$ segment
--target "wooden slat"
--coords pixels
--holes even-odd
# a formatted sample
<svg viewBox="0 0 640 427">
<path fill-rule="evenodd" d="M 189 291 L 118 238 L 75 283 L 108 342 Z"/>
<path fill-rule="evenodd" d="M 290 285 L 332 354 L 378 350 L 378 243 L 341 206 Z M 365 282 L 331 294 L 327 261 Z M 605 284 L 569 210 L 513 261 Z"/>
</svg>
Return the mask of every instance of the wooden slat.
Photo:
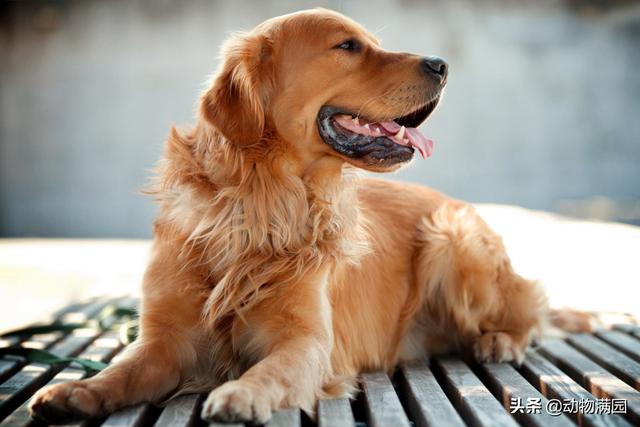
<svg viewBox="0 0 640 427">
<path fill-rule="evenodd" d="M 2 427 L 15 427 L 26 426 L 31 423 L 28 407 L 29 399 L 8 416 L 2 423 Z M 70 381 L 79 380 L 85 377 L 85 372 L 82 370 L 67 368 L 59 373 L 46 384 L 51 385 Z"/>
<path fill-rule="evenodd" d="M 598 337 L 614 347 L 636 361 L 640 362 L 640 340 L 633 338 L 627 334 L 617 331 L 603 330 L 595 333 Z"/>
<path fill-rule="evenodd" d="M 409 363 L 401 366 L 402 380 L 402 385 L 407 402 L 409 411 L 416 426 L 421 427 L 439 426 L 454 427 L 465 425 L 461 417 L 455 410 L 453 406 L 438 383 L 434 375 L 425 362 Z"/>
<path fill-rule="evenodd" d="M 191 394 L 177 397 L 168 402 L 155 424 L 155 427 L 171 427 L 190 426 L 199 420 L 200 415 L 199 406 L 201 402 L 201 396 L 197 394 Z"/>
<path fill-rule="evenodd" d="M 97 315 L 107 304 L 116 302 L 120 299 L 96 299 L 89 302 L 74 304 L 60 310 L 52 317 L 52 321 L 59 321 L 64 323 L 83 322 Z M 49 347 L 60 340 L 66 335 L 61 332 L 54 332 L 45 334 L 38 334 L 31 337 L 20 336 L 3 339 L 0 347 L 20 344 L 22 347 L 31 348 L 44 349 Z M 27 362 L 22 358 L 18 357 L 5 356 L 0 362 L 0 382 L 5 381 L 9 376 L 13 375 L 21 369 Z"/>
<path fill-rule="evenodd" d="M 425 363 L 404 364 L 398 377 L 408 417 L 389 378 L 384 372 L 365 373 L 360 377 L 368 426 L 462 426 L 466 422 L 473 426 L 513 426 L 517 423 L 500 404 L 499 399 L 510 409 L 511 397 L 520 398 L 524 404 L 528 398 L 541 399 L 541 414 L 513 414 L 524 426 L 555 427 L 570 425 L 569 417 L 582 426 L 593 427 L 614 426 L 629 427 L 631 422 L 640 426 L 640 393 L 624 382 L 640 387 L 640 328 L 627 325 L 616 327 L 617 331 L 598 331 L 595 335 L 577 334 L 568 339 L 571 345 L 561 341 L 543 342 L 542 353 L 531 350 L 519 372 L 509 364 L 491 364 L 480 366 L 479 374 L 498 398 L 494 397 L 466 364 L 455 358 L 437 358 L 431 370 Z M 26 401 L 34 391 L 48 381 L 55 382 L 85 377 L 85 371 L 76 366 L 50 366 L 26 363 L 20 358 L 0 358 L 0 380 L 8 378 L 0 387 L 0 422 L 11 408 L 19 407 L 1 425 L 23 426 L 28 422 Z M 138 426 L 156 424 L 160 426 L 202 426 L 199 407 L 204 395 L 190 395 L 175 398 L 161 411 L 152 405 L 142 404 L 127 408 L 107 417 L 102 426 Z M 545 411 L 546 399 L 596 400 L 594 396 L 627 399 L 627 419 L 617 415 L 601 414 L 581 414 L 553 417 Z M 50 334 L 46 337 L 20 337 L 20 341 L 0 343 L 0 345 L 20 345 L 51 349 L 60 356 L 74 355 L 96 337 L 96 331 L 85 338 L 79 329 L 64 338 L 62 333 Z M 333 399 L 318 402 L 318 426 L 358 426 L 348 399 Z M 91 304 L 74 307 L 62 314 L 67 322 L 79 322 L 95 316 L 111 301 L 95 300 Z M 303 421 L 300 410 L 275 411 L 266 427 L 299 427 Z M 80 356 L 97 360 L 109 360 L 108 350 L 98 345 L 99 337 Z M 240 427 L 244 424 L 211 423 L 210 426 Z M 119 305 L 134 306 L 138 301 L 119 299 Z M 106 321 L 113 324 L 120 320 L 115 317 Z M 567 372 L 553 365 L 543 354 Z M 540 388 L 535 389 L 523 376 Z"/>
<path fill-rule="evenodd" d="M 613 325 L 613 328 L 622 332 L 624 332 L 635 337 L 636 338 L 640 339 L 640 326 L 635 325 L 623 324 L 615 324 L 617 325 Z"/>
<path fill-rule="evenodd" d="M 81 322 L 93 317 L 98 314 L 111 299 L 99 297 L 94 297 L 85 301 L 70 304 L 55 312 L 50 320 L 56 320 L 65 323 L 72 323 L 73 321 L 77 321 Z"/>
<path fill-rule="evenodd" d="M 132 309 L 136 309 L 140 303 L 138 298 L 125 297 L 127 298 L 120 298 L 110 302 L 110 303 L 118 308 Z M 122 323 L 122 320 L 119 316 L 109 315 L 102 319 L 102 325 L 107 328 L 111 327 L 118 323 Z"/>
<path fill-rule="evenodd" d="M 107 362 L 123 347 L 119 340 L 117 332 L 112 331 L 102 335 L 92 342 L 79 356 L 80 357 L 96 361 Z M 85 378 L 87 374 L 84 368 L 73 363 L 65 368 L 51 379 L 46 385 L 51 385 Z M 23 426 L 29 424 L 30 417 L 29 415 L 28 406 L 31 399 L 29 399 L 7 417 L 3 422 L 3 426 Z"/>
<path fill-rule="evenodd" d="M 32 336 L 21 342 L 21 347 L 27 348 L 40 349 L 48 349 L 59 342 L 65 335 L 61 332 L 50 332 L 52 333 L 37 334 Z"/>
<path fill-rule="evenodd" d="M 288 409 L 284 410 L 275 411 L 272 415 L 271 419 L 266 423 L 265 427 L 301 427 L 301 415 L 299 409 Z"/>
<path fill-rule="evenodd" d="M 0 420 L 2 420 L 8 415 L 27 398 L 48 381 L 49 377 L 49 367 L 45 365 L 35 364 L 29 364 L 21 369 L 17 374 L 12 377 L 6 382 L 0 385 Z"/>
<path fill-rule="evenodd" d="M 140 427 L 146 425 L 150 425 L 157 416 L 158 409 L 149 404 L 143 403 L 135 405 L 120 410 L 110 415 L 102 424 L 103 427 Z"/>
<path fill-rule="evenodd" d="M 636 389 L 640 389 L 640 364 L 602 341 L 588 334 L 575 334 L 568 337 L 568 342 L 614 374 Z"/>
<path fill-rule="evenodd" d="M 548 399 L 583 401 L 590 400 L 596 401 L 595 397 L 536 351 L 529 351 L 520 369 L 524 376 L 539 389 L 542 394 Z M 580 426 L 593 427 L 611 427 L 615 426 L 624 427 L 631 427 L 630 423 L 618 415 L 611 414 L 571 413 L 567 414 Z"/>
<path fill-rule="evenodd" d="M 495 394 L 501 399 L 506 410 L 524 426 L 549 427 L 567 427 L 574 425 L 565 415 L 551 414 L 547 413 L 547 399 L 541 394 L 524 378 L 517 372 L 513 366 L 505 363 L 491 363 L 481 365 L 481 369 L 485 372 L 489 384 Z M 532 411 L 528 414 L 526 409 L 527 405 L 530 401 L 540 402 L 539 411 Z M 522 411 L 516 411 L 511 403 L 511 399 L 516 399 L 516 401 L 526 408 Z"/>
<path fill-rule="evenodd" d="M 334 399 L 320 400 L 318 403 L 318 427 L 353 427 L 355 424 L 355 420 L 349 400 L 346 398 L 340 398 L 338 399 Z"/>
<path fill-rule="evenodd" d="M 76 310 L 69 311 L 65 311 L 59 320 L 65 323 L 78 323 L 87 321 L 98 316 L 107 305 L 122 305 L 126 301 L 130 301 L 132 298 L 124 297 L 117 297 L 115 298 L 98 298 L 89 304 L 83 306 Z"/>
<path fill-rule="evenodd" d="M 119 331 L 115 330 L 106 332 L 101 335 L 78 356 L 84 358 L 96 361 L 107 362 L 114 360 L 121 356 L 124 346 L 120 339 L 120 335 Z M 57 383 L 60 375 L 70 372 L 80 371 L 82 375 L 81 378 L 85 378 L 87 374 L 83 367 L 73 362 L 59 374 L 55 376 L 49 384 Z M 118 299 L 108 300 L 108 303 L 117 305 L 119 307 L 130 308 L 134 308 L 138 305 L 138 300 L 134 298 L 120 298 Z M 116 326 L 120 319 L 114 316 L 102 319 L 103 326 L 108 327 Z M 94 315 L 98 315 L 107 304 L 96 304 L 84 311 Z M 67 427 L 86 425 L 88 423 L 81 421 L 77 421 L 64 425 Z M 26 402 L 23 406 L 27 406 L 29 402 Z M 96 424 L 90 421 L 90 425 Z"/>
<path fill-rule="evenodd" d="M 24 338 L 25 337 L 15 336 L 8 336 L 6 337 L 0 337 L 0 348 L 5 348 L 14 346 L 19 344 Z"/>
<path fill-rule="evenodd" d="M 376 427 L 380 427 L 393 426 L 397 427 L 410 426 L 409 421 L 404 411 L 397 395 L 386 373 L 382 371 L 366 373 L 361 374 L 361 383 L 363 388 L 368 421 L 371 426 Z"/>
<path fill-rule="evenodd" d="M 46 317 L 42 322 L 36 323 L 30 326 L 44 325 L 53 322 L 71 323 L 68 319 L 82 319 L 79 321 L 85 321 L 91 317 L 95 316 L 110 300 L 100 299 L 102 300 L 95 299 L 88 302 L 73 304 L 57 311 L 54 315 Z M 19 344 L 21 342 L 30 337 L 17 335 L 3 338 L 0 338 L 0 348 Z"/>
<path fill-rule="evenodd" d="M 50 379 L 64 368 L 64 366 L 58 365 L 47 365 L 36 363 L 32 363 L 25 366 L 13 376 L 0 385 L 0 420 L 4 419 L 7 415 L 32 395 L 39 388 L 46 384 Z M 50 351 L 57 356 L 61 357 L 74 356 L 81 352 L 99 333 L 91 329 L 79 329 L 74 332 L 52 347 Z"/>
<path fill-rule="evenodd" d="M 215 422 L 211 422 L 207 425 L 210 427 L 245 427 L 245 424 L 241 423 L 233 423 Z"/>
<path fill-rule="evenodd" d="M 573 348 L 561 340 L 554 339 L 544 341 L 539 349 L 542 353 L 576 381 L 588 390 L 595 396 L 601 398 L 627 399 L 627 417 L 631 422 L 640 424 L 640 393 Z"/>
<path fill-rule="evenodd" d="M 24 340 L 21 340 L 21 346 L 28 348 L 47 349 L 63 338 L 63 334 L 59 332 L 53 332 L 55 333 L 38 334 Z M 11 376 L 18 372 L 26 364 L 26 360 L 22 357 L 6 356 L 0 360 L 0 383 L 6 381 Z"/>
<path fill-rule="evenodd" d="M 442 381 L 446 392 L 452 400 L 466 422 L 472 426 L 517 426 L 517 424 L 465 363 L 457 359 L 440 357 L 434 360 L 433 368 L 438 370 L 442 377 Z"/>
<path fill-rule="evenodd" d="M 51 332 L 53 333 L 37 334 L 30 337 L 13 337 L 17 339 L 8 340 L 7 344 L 17 345 L 19 344 L 23 347 L 28 348 L 43 349 L 47 349 L 60 340 L 65 336 L 62 332 Z M 22 367 L 26 364 L 26 360 L 24 358 L 16 356 L 4 356 L 0 361 L 2 365 L 0 369 L 0 382 L 5 381 L 10 376 L 14 375 Z"/>
<path fill-rule="evenodd" d="M 20 363 L 22 362 L 22 358 L 17 360 L 5 359 L 0 359 L 0 382 L 4 381 L 5 379 L 14 374 L 19 368 Z"/>
</svg>

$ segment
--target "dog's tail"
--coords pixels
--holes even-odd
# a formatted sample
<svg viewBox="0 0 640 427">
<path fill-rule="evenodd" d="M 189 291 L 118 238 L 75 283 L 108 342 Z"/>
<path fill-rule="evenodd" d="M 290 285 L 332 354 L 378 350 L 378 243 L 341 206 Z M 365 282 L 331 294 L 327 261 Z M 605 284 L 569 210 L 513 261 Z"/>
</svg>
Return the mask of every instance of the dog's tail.
<svg viewBox="0 0 640 427">
<path fill-rule="evenodd" d="M 598 329 L 608 329 L 617 324 L 631 324 L 635 325 L 640 324 L 640 319 L 635 314 L 619 312 L 607 312 L 599 311 L 595 312 L 587 311 L 583 311 L 567 308 L 561 309 L 551 309 L 549 313 L 547 325 L 542 336 L 563 336 L 569 333 L 591 333 Z"/>
<path fill-rule="evenodd" d="M 571 309 L 551 309 L 549 312 L 549 323 L 550 331 L 545 331 L 552 335 L 559 333 L 570 333 L 593 332 L 599 324 L 599 320 L 597 315 L 593 313 Z M 560 331 L 554 331 L 553 329 L 556 329 Z"/>
</svg>

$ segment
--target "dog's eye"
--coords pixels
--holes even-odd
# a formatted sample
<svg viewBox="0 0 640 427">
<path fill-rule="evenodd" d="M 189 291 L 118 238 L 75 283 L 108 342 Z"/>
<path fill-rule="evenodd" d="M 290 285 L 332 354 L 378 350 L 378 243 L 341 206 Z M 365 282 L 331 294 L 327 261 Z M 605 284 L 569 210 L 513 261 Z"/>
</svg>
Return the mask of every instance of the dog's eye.
<svg viewBox="0 0 640 427">
<path fill-rule="evenodd" d="M 335 46 L 334 45 L 334 49 L 340 49 L 348 51 L 354 51 L 354 52 L 359 50 L 359 44 L 356 40 L 352 39 L 348 39 L 339 44 Z"/>
</svg>

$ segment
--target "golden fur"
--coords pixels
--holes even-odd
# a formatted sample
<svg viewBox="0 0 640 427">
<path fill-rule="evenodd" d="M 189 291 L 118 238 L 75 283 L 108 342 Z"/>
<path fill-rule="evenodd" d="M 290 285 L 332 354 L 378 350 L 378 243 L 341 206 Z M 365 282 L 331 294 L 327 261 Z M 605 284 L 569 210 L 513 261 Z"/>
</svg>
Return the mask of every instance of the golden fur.
<svg viewBox="0 0 640 427">
<path fill-rule="evenodd" d="M 471 352 L 481 361 L 522 360 L 524 350 L 546 317 L 546 298 L 538 286 L 514 273 L 500 238 L 491 231 L 470 206 L 423 187 L 358 177 L 357 167 L 381 172 L 396 168 L 364 163 L 337 153 L 319 138 L 315 119 L 323 104 L 339 105 L 375 119 L 402 116 L 439 90 L 416 72 L 420 56 L 383 51 L 372 35 L 354 22 L 332 11 L 312 10 L 268 20 L 249 33 L 234 35 L 223 50 L 223 65 L 202 97 L 198 122 L 190 132 L 171 131 L 153 192 L 160 206 L 151 261 L 144 278 L 140 336 L 122 359 L 92 379 L 55 385 L 38 392 L 30 407 L 36 417 L 50 421 L 106 414 L 124 406 L 143 401 L 159 402 L 179 392 L 213 390 L 202 408 L 205 419 L 266 421 L 274 409 L 298 406 L 311 413 L 318 398 L 349 393 L 359 372 L 379 368 L 391 370 L 398 362 L 450 351 Z M 355 36 L 364 46 L 365 61 L 327 48 Z"/>
</svg>

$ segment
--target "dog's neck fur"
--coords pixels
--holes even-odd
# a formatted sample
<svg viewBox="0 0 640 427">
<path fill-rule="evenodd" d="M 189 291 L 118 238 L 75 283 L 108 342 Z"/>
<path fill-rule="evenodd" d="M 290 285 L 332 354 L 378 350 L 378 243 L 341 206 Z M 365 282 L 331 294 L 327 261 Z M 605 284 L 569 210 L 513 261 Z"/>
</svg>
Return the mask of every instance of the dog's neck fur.
<svg viewBox="0 0 640 427">
<path fill-rule="evenodd" d="M 266 293 L 265 289 L 295 283 L 323 268 L 330 268 L 336 258 L 355 262 L 368 248 L 367 234 L 359 212 L 354 171 L 343 169 L 342 164 L 329 157 L 319 159 L 299 175 L 288 169 L 287 150 L 282 150 L 282 141 L 268 141 L 270 150 L 258 150 L 261 154 L 259 159 L 249 148 L 240 148 L 226 139 L 204 122 L 183 137 L 174 129 L 169 138 L 164 159 L 159 172 L 159 188 L 155 192 L 161 204 L 161 213 L 156 225 L 156 234 L 160 239 L 163 233 L 183 240 L 185 268 L 205 268 L 212 289 L 205 308 L 207 317 L 213 321 L 248 308 Z"/>
</svg>

